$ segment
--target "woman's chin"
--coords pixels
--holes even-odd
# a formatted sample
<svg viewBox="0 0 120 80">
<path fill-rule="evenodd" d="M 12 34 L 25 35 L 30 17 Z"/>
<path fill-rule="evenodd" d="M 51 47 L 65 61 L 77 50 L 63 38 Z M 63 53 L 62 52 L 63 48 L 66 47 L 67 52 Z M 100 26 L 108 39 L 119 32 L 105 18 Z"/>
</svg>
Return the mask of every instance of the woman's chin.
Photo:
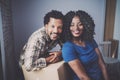
<svg viewBox="0 0 120 80">
<path fill-rule="evenodd" d="M 78 34 L 74 35 L 72 36 L 74 37 L 79 37 L 81 35 L 76 35 Z"/>
</svg>

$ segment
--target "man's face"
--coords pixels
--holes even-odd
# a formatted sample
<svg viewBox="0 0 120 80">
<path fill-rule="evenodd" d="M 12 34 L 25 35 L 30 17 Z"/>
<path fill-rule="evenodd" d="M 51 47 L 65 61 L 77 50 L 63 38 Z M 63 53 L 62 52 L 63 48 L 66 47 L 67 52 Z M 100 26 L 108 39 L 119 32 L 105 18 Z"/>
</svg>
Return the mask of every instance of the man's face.
<svg viewBox="0 0 120 80">
<path fill-rule="evenodd" d="M 62 28 L 63 24 L 61 19 L 50 18 L 50 22 L 49 20 L 48 24 L 45 25 L 46 31 L 46 32 L 50 38 L 52 40 L 56 40 L 59 36 L 62 31 Z"/>
</svg>

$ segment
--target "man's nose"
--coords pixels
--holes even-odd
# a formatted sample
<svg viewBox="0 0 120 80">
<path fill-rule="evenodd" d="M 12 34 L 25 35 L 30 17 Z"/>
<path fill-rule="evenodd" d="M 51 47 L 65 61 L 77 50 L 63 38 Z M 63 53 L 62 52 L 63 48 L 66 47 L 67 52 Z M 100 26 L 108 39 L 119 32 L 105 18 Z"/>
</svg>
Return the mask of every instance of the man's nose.
<svg viewBox="0 0 120 80">
<path fill-rule="evenodd" d="M 56 28 L 54 28 L 53 32 L 56 33 L 58 32 L 58 29 Z"/>
</svg>

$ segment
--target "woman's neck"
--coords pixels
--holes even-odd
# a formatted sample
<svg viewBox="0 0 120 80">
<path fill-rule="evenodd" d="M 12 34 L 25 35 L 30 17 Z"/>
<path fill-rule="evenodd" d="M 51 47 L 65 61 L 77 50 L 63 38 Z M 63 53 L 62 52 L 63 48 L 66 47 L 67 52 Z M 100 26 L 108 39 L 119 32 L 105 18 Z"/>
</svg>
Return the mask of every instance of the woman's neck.
<svg viewBox="0 0 120 80">
<path fill-rule="evenodd" d="M 73 41 L 77 42 L 81 41 L 81 38 L 76 37 L 78 38 L 73 38 L 72 41 L 75 42 Z"/>
<path fill-rule="evenodd" d="M 85 47 L 85 45 L 84 41 L 83 41 L 79 38 L 73 38 L 72 41 L 74 43 L 77 45 Z"/>
</svg>

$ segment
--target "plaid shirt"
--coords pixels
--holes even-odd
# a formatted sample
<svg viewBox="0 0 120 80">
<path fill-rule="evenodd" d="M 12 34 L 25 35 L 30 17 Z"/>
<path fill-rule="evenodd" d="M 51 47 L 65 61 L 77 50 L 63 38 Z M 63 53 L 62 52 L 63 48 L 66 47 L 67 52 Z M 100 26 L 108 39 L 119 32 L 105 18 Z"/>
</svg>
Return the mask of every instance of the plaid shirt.
<svg viewBox="0 0 120 80">
<path fill-rule="evenodd" d="M 23 51 L 20 57 L 20 64 L 23 65 L 23 63 L 27 71 L 38 70 L 42 68 L 46 67 L 46 62 L 45 58 L 48 54 L 48 52 L 58 44 L 60 44 L 61 47 L 62 45 L 62 44 L 60 40 L 58 39 L 54 41 L 51 41 L 49 37 L 48 36 L 45 31 L 45 27 L 42 27 L 42 28 L 36 31 L 32 34 L 28 40 L 28 41 L 23 48 Z"/>
</svg>

